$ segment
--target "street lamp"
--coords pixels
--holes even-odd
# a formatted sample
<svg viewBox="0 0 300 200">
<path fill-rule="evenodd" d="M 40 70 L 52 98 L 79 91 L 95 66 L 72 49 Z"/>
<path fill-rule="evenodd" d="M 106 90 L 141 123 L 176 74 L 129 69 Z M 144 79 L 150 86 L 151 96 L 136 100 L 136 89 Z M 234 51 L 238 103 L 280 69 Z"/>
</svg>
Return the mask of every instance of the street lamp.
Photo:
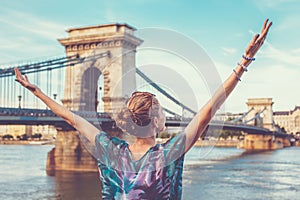
<svg viewBox="0 0 300 200">
<path fill-rule="evenodd" d="M 57 94 L 53 94 L 54 98 L 54 100 L 56 100 Z"/>
<path fill-rule="evenodd" d="M 99 86 L 99 98 L 98 103 L 99 107 L 99 111 L 102 112 L 102 103 L 103 105 L 102 96 L 102 86 Z"/>
<path fill-rule="evenodd" d="M 22 96 L 20 94 L 18 97 L 19 104 L 19 108 L 21 108 L 21 100 Z"/>
</svg>

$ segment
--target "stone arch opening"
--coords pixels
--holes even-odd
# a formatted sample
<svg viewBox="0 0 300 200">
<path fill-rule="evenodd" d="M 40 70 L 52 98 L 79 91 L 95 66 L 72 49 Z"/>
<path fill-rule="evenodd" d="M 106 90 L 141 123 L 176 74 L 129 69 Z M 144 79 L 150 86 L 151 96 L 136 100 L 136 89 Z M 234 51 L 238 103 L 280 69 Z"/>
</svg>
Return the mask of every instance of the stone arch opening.
<svg viewBox="0 0 300 200">
<path fill-rule="evenodd" d="M 102 83 L 98 81 L 100 76 L 102 75 L 101 71 L 98 68 L 94 67 L 88 67 L 84 72 L 82 76 L 82 82 L 80 90 L 80 103 L 79 110 L 86 111 L 97 111 L 98 105 L 100 101 L 99 96 L 99 92 L 100 94 L 103 90 L 103 78 L 99 80 L 102 80 Z"/>
<path fill-rule="evenodd" d="M 254 115 L 256 116 L 254 120 L 254 126 L 261 127 L 263 127 L 263 117 L 262 119 L 261 114 L 262 113 L 258 112 Z"/>
</svg>

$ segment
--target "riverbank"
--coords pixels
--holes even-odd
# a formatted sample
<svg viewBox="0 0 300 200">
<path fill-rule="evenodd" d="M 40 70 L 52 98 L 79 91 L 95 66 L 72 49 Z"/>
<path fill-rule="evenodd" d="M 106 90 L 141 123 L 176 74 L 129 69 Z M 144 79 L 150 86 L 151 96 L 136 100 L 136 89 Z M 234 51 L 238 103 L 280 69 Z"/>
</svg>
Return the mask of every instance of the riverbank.
<svg viewBox="0 0 300 200">
<path fill-rule="evenodd" d="M 207 146 L 226 147 L 237 147 L 240 142 L 239 140 L 198 140 L 194 145 L 194 146 L 199 147 Z M 48 141 L 50 140 L 42 141 L 37 141 L 19 140 L 0 140 L 0 145 L 54 145 L 55 141 L 56 140 Z M 167 139 L 158 139 L 157 142 L 160 143 L 167 141 Z M 298 141 L 296 142 L 295 142 L 294 146 L 300 146 L 300 142 Z"/>
<path fill-rule="evenodd" d="M 241 142 L 238 140 L 199 140 L 193 145 L 197 147 L 208 146 L 225 147 L 237 147 L 237 145 Z"/>
<path fill-rule="evenodd" d="M 21 140 L 0 140 L 0 145 L 53 145 L 55 141 L 54 140 L 50 141 L 49 140 L 41 141 L 37 141 Z"/>
<path fill-rule="evenodd" d="M 240 142 L 240 140 L 199 140 L 193 145 L 197 147 L 208 146 L 225 147 L 237 147 Z M 159 138 L 155 141 L 158 143 L 163 143 L 167 141 L 169 139 L 167 138 L 163 138 L 165 139 Z"/>
</svg>

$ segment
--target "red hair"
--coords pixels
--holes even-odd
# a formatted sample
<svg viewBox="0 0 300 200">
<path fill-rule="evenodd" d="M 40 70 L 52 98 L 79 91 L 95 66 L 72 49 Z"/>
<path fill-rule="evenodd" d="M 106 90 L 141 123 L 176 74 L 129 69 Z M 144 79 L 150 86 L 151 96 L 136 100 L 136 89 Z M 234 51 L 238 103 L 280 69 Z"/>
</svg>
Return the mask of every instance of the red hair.
<svg viewBox="0 0 300 200">
<path fill-rule="evenodd" d="M 123 108 L 117 115 L 116 120 L 117 126 L 123 130 L 124 131 L 136 136 L 145 131 L 149 128 L 148 125 L 150 125 L 153 118 L 153 117 L 158 116 L 159 104 L 158 100 L 155 97 L 155 95 L 148 92 L 134 92 L 127 102 L 126 107 Z"/>
</svg>

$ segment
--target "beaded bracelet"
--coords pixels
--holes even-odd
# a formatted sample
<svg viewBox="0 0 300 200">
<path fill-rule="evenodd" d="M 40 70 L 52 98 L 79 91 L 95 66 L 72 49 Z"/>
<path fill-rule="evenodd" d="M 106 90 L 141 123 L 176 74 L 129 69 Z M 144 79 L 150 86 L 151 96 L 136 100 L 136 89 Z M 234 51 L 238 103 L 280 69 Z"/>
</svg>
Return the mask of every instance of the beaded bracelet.
<svg viewBox="0 0 300 200">
<path fill-rule="evenodd" d="M 238 81 L 241 81 L 240 77 L 234 68 L 233 71 L 235 74 Z"/>
<path fill-rule="evenodd" d="M 242 57 L 243 58 L 248 61 L 255 61 L 255 58 L 254 57 L 250 58 L 252 57 L 248 57 L 243 54 Z"/>
<path fill-rule="evenodd" d="M 249 71 L 248 70 L 246 66 L 238 62 L 237 64 L 242 67 L 245 72 Z"/>
</svg>

